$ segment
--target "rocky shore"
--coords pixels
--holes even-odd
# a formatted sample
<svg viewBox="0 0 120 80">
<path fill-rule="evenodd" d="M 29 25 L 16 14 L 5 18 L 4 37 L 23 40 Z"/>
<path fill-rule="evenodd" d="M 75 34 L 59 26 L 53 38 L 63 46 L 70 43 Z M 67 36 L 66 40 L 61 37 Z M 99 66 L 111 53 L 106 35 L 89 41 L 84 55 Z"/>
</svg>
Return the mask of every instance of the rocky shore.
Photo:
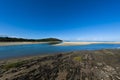
<svg viewBox="0 0 120 80">
<path fill-rule="evenodd" d="M 0 80 L 120 80 L 120 49 L 103 49 L 105 50 L 85 51 L 78 51 L 70 52 L 62 54 L 58 54 L 42 56 L 37 56 L 26 58 L 15 59 L 7 60 L 1 60 L 0 63 Z"/>
</svg>

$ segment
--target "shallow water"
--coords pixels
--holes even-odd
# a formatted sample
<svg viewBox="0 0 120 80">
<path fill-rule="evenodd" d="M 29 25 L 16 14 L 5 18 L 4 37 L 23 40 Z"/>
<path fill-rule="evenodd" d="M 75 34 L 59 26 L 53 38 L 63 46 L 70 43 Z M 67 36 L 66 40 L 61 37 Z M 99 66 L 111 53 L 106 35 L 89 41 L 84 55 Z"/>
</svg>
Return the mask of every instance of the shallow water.
<svg viewBox="0 0 120 80">
<path fill-rule="evenodd" d="M 47 44 L 29 44 L 25 45 L 21 45 L 7 46 L 0 46 L 0 59 L 4 59 L 17 57 L 28 56 L 33 55 L 46 54 L 50 54 L 57 53 L 55 54 L 62 52 L 67 52 L 81 50 L 94 50 L 105 49 L 109 49 L 120 48 L 120 44 L 95 44 L 87 45 L 73 46 L 55 46 Z"/>
</svg>

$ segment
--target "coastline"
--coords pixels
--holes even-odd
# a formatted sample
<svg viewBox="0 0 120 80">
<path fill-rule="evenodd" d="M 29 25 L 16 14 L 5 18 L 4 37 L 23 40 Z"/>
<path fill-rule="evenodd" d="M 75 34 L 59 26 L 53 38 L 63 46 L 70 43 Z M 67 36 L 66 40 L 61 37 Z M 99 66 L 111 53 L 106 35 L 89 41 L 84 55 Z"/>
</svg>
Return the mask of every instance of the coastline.
<svg viewBox="0 0 120 80">
<path fill-rule="evenodd" d="M 71 46 L 84 45 L 97 44 L 120 44 L 120 42 L 63 42 L 59 44 L 55 44 L 55 46 Z"/>
<path fill-rule="evenodd" d="M 32 44 L 37 44 L 48 43 L 46 42 L 0 42 L 0 46 L 8 46 L 15 45 L 19 45 Z"/>
</svg>

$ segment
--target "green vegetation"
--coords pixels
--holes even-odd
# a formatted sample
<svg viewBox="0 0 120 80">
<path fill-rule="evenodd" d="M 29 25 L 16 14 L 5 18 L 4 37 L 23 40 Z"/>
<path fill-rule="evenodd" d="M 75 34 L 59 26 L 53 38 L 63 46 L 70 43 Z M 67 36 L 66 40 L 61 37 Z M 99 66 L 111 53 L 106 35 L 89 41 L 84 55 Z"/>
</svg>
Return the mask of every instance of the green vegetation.
<svg viewBox="0 0 120 80">
<path fill-rule="evenodd" d="M 73 60 L 76 61 L 82 61 L 82 60 L 81 56 L 76 56 L 78 57 L 74 57 Z"/>
<path fill-rule="evenodd" d="M 62 42 L 62 40 L 54 38 L 50 38 L 40 39 L 30 39 L 18 38 L 5 37 L 0 37 L 0 42 L 25 42 L 23 41 L 32 42 L 30 41 L 35 42 L 44 42 L 53 41 L 57 41 Z"/>
<path fill-rule="evenodd" d="M 19 67 L 24 64 L 24 61 L 20 61 L 22 62 L 9 63 L 4 65 L 3 66 L 2 68 L 7 70 L 11 68 L 14 68 Z"/>
<path fill-rule="evenodd" d="M 30 39 L 17 38 L 5 37 L 0 37 L 0 41 L 3 42 L 13 42 L 26 41 L 34 41 L 36 40 Z"/>
<path fill-rule="evenodd" d="M 43 39 L 38 39 L 37 41 L 45 42 L 50 41 L 62 41 L 62 40 L 54 38 L 47 38 Z"/>
</svg>

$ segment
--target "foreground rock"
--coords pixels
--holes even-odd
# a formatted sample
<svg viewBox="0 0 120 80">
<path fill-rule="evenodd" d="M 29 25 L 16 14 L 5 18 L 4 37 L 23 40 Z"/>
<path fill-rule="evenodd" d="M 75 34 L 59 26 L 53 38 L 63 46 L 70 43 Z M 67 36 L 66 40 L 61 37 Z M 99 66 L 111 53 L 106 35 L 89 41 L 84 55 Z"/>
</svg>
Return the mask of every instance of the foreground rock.
<svg viewBox="0 0 120 80">
<path fill-rule="evenodd" d="M 106 50 L 88 51 L 80 51 L 72 52 L 64 54 L 51 55 L 47 56 L 41 56 L 37 57 L 27 58 L 23 60 L 21 59 L 5 61 L 1 61 L 0 64 L 0 80 L 120 80 L 120 50 L 115 50 Z"/>
</svg>

